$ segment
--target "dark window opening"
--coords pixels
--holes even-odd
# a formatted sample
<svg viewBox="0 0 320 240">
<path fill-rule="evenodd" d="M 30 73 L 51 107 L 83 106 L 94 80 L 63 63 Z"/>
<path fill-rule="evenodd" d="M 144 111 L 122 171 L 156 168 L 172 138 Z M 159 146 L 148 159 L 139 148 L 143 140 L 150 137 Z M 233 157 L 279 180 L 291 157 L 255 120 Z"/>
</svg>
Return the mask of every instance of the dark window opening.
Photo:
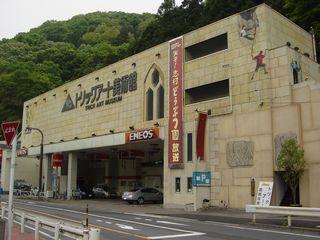
<svg viewBox="0 0 320 240">
<path fill-rule="evenodd" d="M 192 162 L 193 160 L 193 148 L 192 133 L 188 133 L 187 136 L 187 160 L 188 162 Z"/>
<path fill-rule="evenodd" d="M 196 103 L 204 101 L 216 99 L 229 96 L 229 80 L 227 79 L 228 80 L 224 80 L 217 82 L 200 86 L 193 88 L 187 89 L 185 92 L 185 103 L 188 104 Z"/>
<path fill-rule="evenodd" d="M 155 88 L 159 82 L 159 74 L 158 70 L 155 69 L 152 74 L 152 83 Z"/>
<path fill-rule="evenodd" d="M 146 94 L 146 119 L 147 121 L 152 120 L 153 120 L 153 93 L 152 89 L 149 88 Z"/>
<path fill-rule="evenodd" d="M 163 118 L 164 116 L 164 88 L 161 86 L 160 86 L 157 91 L 157 99 L 158 97 L 157 101 L 158 103 L 157 114 L 157 118 Z"/>
<path fill-rule="evenodd" d="M 175 180 L 175 192 L 180 192 L 181 191 L 180 178 L 181 177 L 176 177 Z"/>
<path fill-rule="evenodd" d="M 187 180 L 187 191 L 190 192 L 192 191 L 192 177 L 188 177 Z"/>
<path fill-rule="evenodd" d="M 185 49 L 185 61 L 189 61 L 217 52 L 228 48 L 228 38 L 227 33 L 220 35 L 204 41 L 190 46 Z"/>
</svg>

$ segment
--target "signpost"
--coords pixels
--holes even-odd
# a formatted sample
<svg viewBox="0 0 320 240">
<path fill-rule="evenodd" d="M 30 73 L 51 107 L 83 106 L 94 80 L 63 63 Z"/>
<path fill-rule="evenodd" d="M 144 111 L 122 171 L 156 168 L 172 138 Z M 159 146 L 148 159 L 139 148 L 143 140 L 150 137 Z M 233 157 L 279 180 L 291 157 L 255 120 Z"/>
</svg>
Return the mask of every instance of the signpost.
<svg viewBox="0 0 320 240">
<path fill-rule="evenodd" d="M 20 122 L 21 121 L 15 121 L 13 122 L 8 122 L 2 123 L 1 127 L 2 127 L 3 134 L 7 143 L 8 148 L 11 144 L 12 145 L 11 152 L 11 156 L 10 177 L 9 191 L 8 216 L 8 240 L 11 240 L 12 235 L 11 230 L 12 230 L 13 218 L 13 211 L 12 213 L 13 207 L 12 208 L 13 202 L 13 192 L 14 178 L 15 164 L 15 160 L 17 141 L 17 132 Z"/>
</svg>

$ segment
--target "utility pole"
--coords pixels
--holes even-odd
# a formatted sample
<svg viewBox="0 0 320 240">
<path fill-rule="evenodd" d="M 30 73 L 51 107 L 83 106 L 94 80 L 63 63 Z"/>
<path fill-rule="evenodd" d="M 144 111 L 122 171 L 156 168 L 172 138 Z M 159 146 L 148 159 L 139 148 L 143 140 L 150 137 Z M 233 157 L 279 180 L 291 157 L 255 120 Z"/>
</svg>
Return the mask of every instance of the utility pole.
<svg viewBox="0 0 320 240">
<path fill-rule="evenodd" d="M 33 130 L 38 131 L 41 135 L 40 153 L 40 157 L 39 172 L 39 181 L 38 194 L 38 198 L 40 198 L 40 193 L 42 189 L 42 174 L 43 158 L 43 141 L 44 137 L 43 133 L 39 128 L 27 127 L 26 128 L 27 131 L 31 131 Z"/>
</svg>

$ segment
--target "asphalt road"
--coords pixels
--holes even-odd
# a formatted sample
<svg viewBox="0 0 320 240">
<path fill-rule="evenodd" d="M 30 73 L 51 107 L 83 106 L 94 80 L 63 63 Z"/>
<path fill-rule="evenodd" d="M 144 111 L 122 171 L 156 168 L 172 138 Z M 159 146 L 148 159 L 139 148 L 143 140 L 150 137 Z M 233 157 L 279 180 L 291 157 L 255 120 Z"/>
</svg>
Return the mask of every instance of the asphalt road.
<svg viewBox="0 0 320 240">
<path fill-rule="evenodd" d="M 272 239 L 287 240 L 299 240 L 320 239 L 320 233 L 314 232 L 308 232 L 277 228 L 268 228 L 244 224 L 225 223 L 210 221 L 200 221 L 195 219 L 179 218 L 155 215 L 134 213 L 124 213 L 101 210 L 90 211 L 89 220 L 90 226 L 100 228 L 101 230 L 101 239 L 111 240 L 112 239 L 122 240 L 133 239 L 182 239 L 189 240 L 193 239 L 206 240 L 210 239 L 215 240 L 268 240 Z M 84 211 L 76 206 L 69 206 L 52 203 L 22 200 L 16 200 L 14 203 L 15 208 L 35 212 L 33 213 L 60 219 L 65 222 L 80 223 L 84 220 Z"/>
</svg>

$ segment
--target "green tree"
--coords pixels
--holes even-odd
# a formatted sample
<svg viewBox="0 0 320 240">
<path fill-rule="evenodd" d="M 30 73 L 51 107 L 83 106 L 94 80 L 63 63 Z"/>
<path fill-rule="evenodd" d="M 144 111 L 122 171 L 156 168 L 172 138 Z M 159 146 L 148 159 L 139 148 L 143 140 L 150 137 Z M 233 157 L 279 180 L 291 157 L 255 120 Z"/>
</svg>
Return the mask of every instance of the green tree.
<svg viewBox="0 0 320 240">
<path fill-rule="evenodd" d="M 304 150 L 300 147 L 295 139 L 288 139 L 283 142 L 281 150 L 279 154 L 277 163 L 278 167 L 282 172 L 282 176 L 284 180 L 289 187 L 291 191 L 292 195 L 292 200 L 293 204 L 297 204 L 296 197 L 296 191 L 299 184 L 299 179 L 303 174 L 305 167 L 306 163 L 304 159 Z"/>
</svg>

